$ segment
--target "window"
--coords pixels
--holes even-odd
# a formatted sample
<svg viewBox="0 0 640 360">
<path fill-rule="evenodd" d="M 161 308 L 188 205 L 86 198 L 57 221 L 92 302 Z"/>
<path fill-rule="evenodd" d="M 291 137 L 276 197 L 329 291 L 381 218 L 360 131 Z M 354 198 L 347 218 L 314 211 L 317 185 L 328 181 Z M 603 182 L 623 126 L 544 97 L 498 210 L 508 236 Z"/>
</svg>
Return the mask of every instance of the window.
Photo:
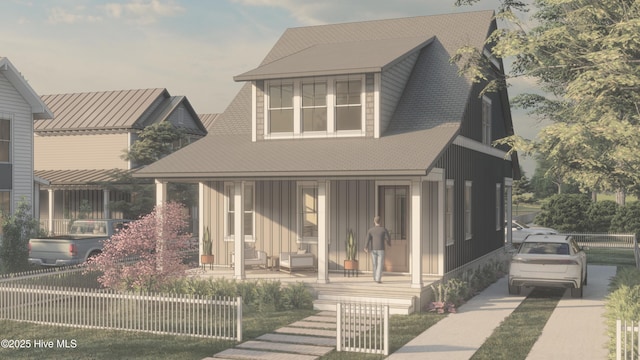
<svg viewBox="0 0 640 360">
<path fill-rule="evenodd" d="M 465 240 L 468 240 L 472 238 L 472 181 L 465 181 L 464 202 L 464 220 Z"/>
<path fill-rule="evenodd" d="M 9 120 L 4 119 L 0 119 L 0 162 L 10 162 L 11 158 L 10 159 L 11 139 L 11 124 Z"/>
<path fill-rule="evenodd" d="M 454 229 L 454 180 L 448 180 L 446 181 L 445 204 L 445 237 L 446 245 L 454 245 L 454 237 L 453 233 Z"/>
<path fill-rule="evenodd" d="M 496 200 L 495 219 L 496 229 L 497 231 L 501 230 L 501 216 L 502 212 L 501 209 L 502 201 L 501 203 L 502 188 L 500 183 L 496 183 Z"/>
<path fill-rule="evenodd" d="M 491 100 L 487 97 L 483 95 L 482 104 L 482 143 L 487 145 L 491 145 L 492 140 L 491 135 L 491 112 L 492 114 L 491 105 Z"/>
<path fill-rule="evenodd" d="M 316 184 L 308 183 L 304 183 L 298 186 L 298 237 L 300 242 L 310 242 L 315 243 L 318 239 L 318 189 Z"/>
<path fill-rule="evenodd" d="M 269 130 L 272 133 L 293 132 L 294 128 L 293 117 L 293 84 L 269 84 L 269 125 L 270 123 Z"/>
<path fill-rule="evenodd" d="M 265 87 L 265 115 L 264 134 L 265 138 L 317 137 L 336 136 L 364 136 L 364 122 L 364 75 L 351 76 L 323 77 L 310 79 L 294 79 L 289 82 L 277 81 L 267 81 Z"/>
<path fill-rule="evenodd" d="M 336 101 L 335 106 L 336 128 L 338 131 L 343 130 L 361 130 L 362 101 L 361 100 L 362 80 L 348 80 L 346 81 L 336 81 Z"/>
<path fill-rule="evenodd" d="M 302 83 L 302 132 L 315 131 L 327 131 L 327 86 L 326 82 L 317 82 L 313 83 Z"/>
<path fill-rule="evenodd" d="M 225 183 L 224 189 L 225 199 L 225 218 L 224 227 L 225 241 L 233 241 L 235 234 L 235 214 L 238 209 L 235 203 L 235 185 L 232 183 Z M 254 185 L 250 183 L 244 183 L 244 216 L 244 229 L 245 241 L 255 241 L 254 235 L 255 213 L 254 208 L 255 204 Z"/>
</svg>

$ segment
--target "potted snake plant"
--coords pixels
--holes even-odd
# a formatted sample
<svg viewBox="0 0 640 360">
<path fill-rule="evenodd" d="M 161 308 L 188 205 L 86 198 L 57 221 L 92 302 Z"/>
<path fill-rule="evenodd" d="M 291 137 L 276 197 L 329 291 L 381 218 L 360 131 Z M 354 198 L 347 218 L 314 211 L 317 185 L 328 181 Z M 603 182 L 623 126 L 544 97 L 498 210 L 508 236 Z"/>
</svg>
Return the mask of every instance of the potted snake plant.
<svg viewBox="0 0 640 360">
<path fill-rule="evenodd" d="M 356 259 L 357 251 L 357 242 L 354 238 L 352 230 L 350 230 L 345 241 L 346 257 L 344 261 L 344 270 L 358 270 L 358 260 Z"/>
<path fill-rule="evenodd" d="M 211 239 L 209 227 L 207 227 L 203 235 L 203 245 L 201 258 L 201 262 L 203 266 L 206 264 L 210 264 L 210 265 L 214 263 L 214 256 L 212 253 L 212 241 Z"/>
</svg>

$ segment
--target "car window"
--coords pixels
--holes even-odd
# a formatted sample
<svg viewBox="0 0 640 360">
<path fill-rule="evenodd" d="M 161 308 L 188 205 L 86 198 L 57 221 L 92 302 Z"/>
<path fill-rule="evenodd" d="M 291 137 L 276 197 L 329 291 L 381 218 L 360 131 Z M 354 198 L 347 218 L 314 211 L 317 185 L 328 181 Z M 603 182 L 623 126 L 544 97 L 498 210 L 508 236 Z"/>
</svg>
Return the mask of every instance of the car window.
<svg viewBox="0 0 640 360">
<path fill-rule="evenodd" d="M 569 245 L 565 243 L 554 243 L 542 242 L 538 243 L 534 242 L 526 242 L 522 244 L 520 249 L 520 253 L 525 254 L 536 254 L 555 255 L 553 254 L 562 255 L 569 255 Z"/>
</svg>

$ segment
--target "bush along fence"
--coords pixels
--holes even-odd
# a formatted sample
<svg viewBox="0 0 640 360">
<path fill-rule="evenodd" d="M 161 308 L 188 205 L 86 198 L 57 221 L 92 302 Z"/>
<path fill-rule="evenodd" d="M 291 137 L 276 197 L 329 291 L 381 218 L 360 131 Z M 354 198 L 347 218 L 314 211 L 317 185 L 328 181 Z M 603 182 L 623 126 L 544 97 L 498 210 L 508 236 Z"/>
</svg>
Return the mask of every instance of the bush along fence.
<svg viewBox="0 0 640 360">
<path fill-rule="evenodd" d="M 639 351 L 640 347 L 640 321 L 633 322 L 621 320 L 616 320 L 616 360 L 633 360 L 640 359 L 640 355 Z"/>
<path fill-rule="evenodd" d="M 389 306 L 384 304 L 362 303 L 336 303 L 337 321 L 337 330 L 336 334 L 337 346 L 337 351 L 359 352 L 364 353 L 389 355 Z"/>
<path fill-rule="evenodd" d="M 242 297 L 211 297 L 141 293 L 120 293 L 109 290 L 83 289 L 0 282 L 0 319 L 73 327 L 139 331 L 152 333 L 190 336 L 242 341 Z"/>
</svg>

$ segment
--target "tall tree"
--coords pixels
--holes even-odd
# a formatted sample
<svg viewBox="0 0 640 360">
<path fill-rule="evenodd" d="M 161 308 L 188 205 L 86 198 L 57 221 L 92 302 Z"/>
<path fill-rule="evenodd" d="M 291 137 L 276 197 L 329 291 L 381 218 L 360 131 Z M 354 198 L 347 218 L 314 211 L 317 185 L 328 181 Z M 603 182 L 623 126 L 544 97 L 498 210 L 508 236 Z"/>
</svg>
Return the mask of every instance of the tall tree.
<svg viewBox="0 0 640 360">
<path fill-rule="evenodd" d="M 515 25 L 497 30 L 488 39 L 495 57 L 513 59 L 513 69 L 509 77 L 530 77 L 536 80 L 546 95 L 525 94 L 515 99 L 514 104 L 529 109 L 532 114 L 551 120 L 552 124 L 542 129 L 533 142 L 514 135 L 498 142 L 511 145 L 513 150 L 530 154 L 537 153 L 551 163 L 549 171 L 567 180 L 573 180 L 584 190 L 600 189 L 605 190 L 627 189 L 640 184 L 640 134 L 637 130 L 640 120 L 640 0 L 535 0 L 533 5 L 537 11 L 532 16 L 538 25 L 529 31 L 521 25 L 515 12 L 528 9 L 522 1 L 502 0 L 502 6 L 496 17 Z M 453 60 L 462 61 L 462 71 L 475 76 L 478 81 L 487 79 L 481 55 L 463 47 Z M 507 79 L 495 79 L 487 88 L 505 85 Z M 479 0 L 457 0 L 457 4 L 473 4 Z"/>
</svg>

